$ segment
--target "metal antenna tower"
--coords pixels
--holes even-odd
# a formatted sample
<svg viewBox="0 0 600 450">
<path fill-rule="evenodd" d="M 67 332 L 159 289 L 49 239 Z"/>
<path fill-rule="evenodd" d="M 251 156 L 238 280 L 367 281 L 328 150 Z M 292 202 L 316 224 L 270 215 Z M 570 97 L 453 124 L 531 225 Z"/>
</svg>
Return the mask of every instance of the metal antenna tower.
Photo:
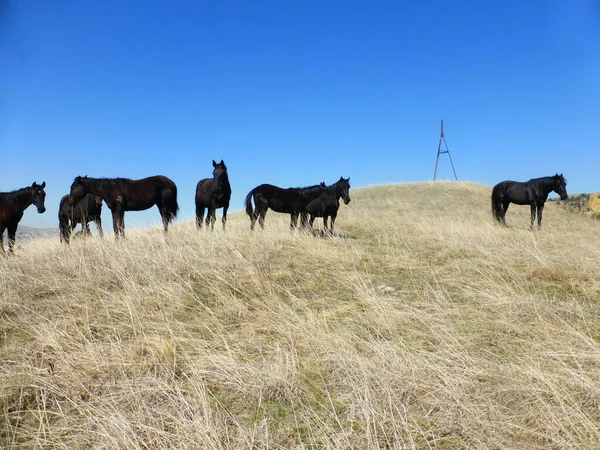
<svg viewBox="0 0 600 450">
<path fill-rule="evenodd" d="M 443 119 L 441 121 L 441 130 L 440 137 L 437 154 L 435 167 L 433 180 L 437 180 L 437 174 L 440 154 L 447 153 L 449 157 L 455 178 L 456 181 L 458 181 L 455 169 L 452 160 L 446 141 L 444 136 Z M 442 142 L 443 141 L 446 150 L 441 150 Z"/>
</svg>

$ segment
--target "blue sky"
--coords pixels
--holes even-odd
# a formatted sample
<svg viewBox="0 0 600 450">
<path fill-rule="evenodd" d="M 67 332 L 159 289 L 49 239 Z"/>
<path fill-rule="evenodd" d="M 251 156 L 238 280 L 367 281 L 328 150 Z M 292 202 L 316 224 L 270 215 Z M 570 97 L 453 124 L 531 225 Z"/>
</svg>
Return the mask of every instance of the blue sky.
<svg viewBox="0 0 600 450">
<path fill-rule="evenodd" d="M 259 0 L 165 1 L 68 1 L 0 0 L 0 191 L 8 191 L 46 180 L 47 212 L 39 216 L 33 207 L 27 210 L 20 225 L 56 228 L 58 204 L 76 175 L 140 178 L 161 173 L 173 179 L 179 187 L 180 220 L 193 218 L 195 183 L 212 175 L 212 159 L 226 161 L 233 190 L 230 212 L 240 210 L 246 193 L 258 184 L 269 183 L 284 187 L 309 185 L 350 176 L 353 187 L 432 180 L 439 137 L 440 119 L 444 119 L 446 138 L 459 179 L 492 185 L 505 179 L 523 180 L 562 172 L 567 177 L 569 193 L 600 191 L 598 169 L 600 102 L 600 3 L 591 0 L 471 1 L 263 1 Z M 160 223 L 156 209 L 126 213 L 127 228 Z M 448 156 L 442 154 L 438 176 L 444 180 L 453 178 Z M 102 217 L 109 226 L 111 214 L 106 207 Z"/>
</svg>

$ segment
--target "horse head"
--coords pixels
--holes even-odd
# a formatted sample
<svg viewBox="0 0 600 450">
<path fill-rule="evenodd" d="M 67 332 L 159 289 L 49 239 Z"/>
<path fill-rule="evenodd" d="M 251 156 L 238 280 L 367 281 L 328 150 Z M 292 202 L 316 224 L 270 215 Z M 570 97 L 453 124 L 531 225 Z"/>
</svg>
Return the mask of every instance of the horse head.
<svg viewBox="0 0 600 450">
<path fill-rule="evenodd" d="M 349 182 L 350 178 L 349 176 L 346 180 L 342 177 L 340 177 L 340 179 L 337 183 L 340 195 L 343 199 L 343 200 L 346 205 L 350 203 L 351 200 L 349 194 L 350 184 Z"/>
<path fill-rule="evenodd" d="M 214 168 L 213 173 L 214 180 L 213 187 L 213 192 L 221 192 L 227 188 L 228 182 L 228 177 L 227 168 L 223 160 L 218 163 L 213 160 L 212 163 Z"/>
<path fill-rule="evenodd" d="M 554 182 L 553 190 L 557 193 L 558 193 L 562 201 L 568 198 L 568 196 L 566 188 L 567 181 L 562 174 L 559 175 L 558 173 L 552 177 Z"/>
<path fill-rule="evenodd" d="M 31 187 L 32 197 L 32 203 L 37 207 L 38 213 L 44 213 L 46 210 L 44 203 L 46 194 L 44 189 L 46 185 L 45 180 L 40 186 L 34 181 Z"/>
<path fill-rule="evenodd" d="M 88 177 L 84 177 L 78 176 L 74 179 L 70 189 L 69 200 L 69 205 L 74 205 L 89 192 L 87 188 L 82 181 Z"/>
</svg>

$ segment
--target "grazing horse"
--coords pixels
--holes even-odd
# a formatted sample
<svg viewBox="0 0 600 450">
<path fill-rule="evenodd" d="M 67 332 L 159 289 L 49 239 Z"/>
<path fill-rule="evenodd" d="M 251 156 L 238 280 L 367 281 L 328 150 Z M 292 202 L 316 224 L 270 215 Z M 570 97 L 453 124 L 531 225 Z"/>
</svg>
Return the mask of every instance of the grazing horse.
<svg viewBox="0 0 600 450">
<path fill-rule="evenodd" d="M 533 230 L 537 209 L 538 228 L 541 229 L 542 216 L 542 212 L 549 193 L 553 191 L 560 195 L 561 200 L 565 200 L 568 196 L 566 188 L 567 182 L 563 174 L 532 179 L 526 182 L 519 182 L 507 180 L 499 183 L 492 188 L 491 201 L 493 215 L 496 220 L 503 225 L 506 225 L 505 218 L 506 212 L 511 202 L 520 205 L 530 205 L 531 209 L 531 222 L 530 226 Z"/>
<path fill-rule="evenodd" d="M 306 206 L 304 214 L 310 214 L 309 227 L 312 227 L 315 217 L 323 217 L 325 231 L 328 229 L 328 218 L 331 218 L 330 223 L 329 232 L 333 233 L 334 224 L 340 204 L 339 199 L 342 198 L 345 204 L 349 204 L 351 200 L 349 194 L 350 184 L 349 182 L 350 178 L 346 179 L 340 176 L 340 180 L 329 186 L 325 187 L 324 183 L 321 185 L 325 188 L 318 198 L 312 201 Z M 304 216 L 302 221 L 306 222 Z"/>
<path fill-rule="evenodd" d="M 39 186 L 35 181 L 30 187 L 24 188 L 6 193 L 0 193 L 0 253 L 4 253 L 3 240 L 3 233 L 7 228 L 9 253 L 13 253 L 16 236 L 17 227 L 24 214 L 24 210 L 33 203 L 37 208 L 39 214 L 44 213 L 46 209 L 44 203 L 46 194 L 44 190 L 46 183 L 44 182 Z"/>
<path fill-rule="evenodd" d="M 134 180 L 123 178 L 94 178 L 77 176 L 71 186 L 70 199 L 72 205 L 77 203 L 85 194 L 89 193 L 101 197 L 112 212 L 113 226 L 116 238 L 125 237 L 124 211 L 140 211 L 148 209 L 154 205 L 158 207 L 162 220 L 165 232 L 168 232 L 168 225 L 176 216 L 179 208 L 177 201 L 177 188 L 174 182 L 165 176 L 158 175 L 142 179 Z"/>
<path fill-rule="evenodd" d="M 100 237 L 104 236 L 101 224 L 102 198 L 88 193 L 75 204 L 69 203 L 70 195 L 63 196 L 60 202 L 58 215 L 60 235 L 60 242 L 69 243 L 71 234 L 76 227 L 78 223 L 82 223 L 82 232 L 83 236 L 89 236 L 91 232 L 87 222 L 93 221 L 97 227 Z"/>
<path fill-rule="evenodd" d="M 223 229 L 225 229 L 227 213 L 232 192 L 228 176 L 227 168 L 224 162 L 216 163 L 213 159 L 212 163 L 214 168 L 213 173 L 213 178 L 208 178 L 200 180 L 197 185 L 195 197 L 196 215 L 196 225 L 198 229 L 202 228 L 204 217 L 204 209 L 207 208 L 206 223 L 207 229 L 210 225 L 213 230 L 216 219 L 216 209 L 223 207 L 223 215 L 222 219 Z"/>
<path fill-rule="evenodd" d="M 301 188 L 289 188 L 285 189 L 269 184 L 263 184 L 256 187 L 249 192 L 245 199 L 245 209 L 251 221 L 251 230 L 254 229 L 257 218 L 262 229 L 264 229 L 264 220 L 266 213 L 269 208 L 276 212 L 291 214 L 290 225 L 291 230 L 296 227 L 299 215 L 301 214 L 308 203 L 318 197 L 325 188 L 321 185 L 317 185 Z M 252 207 L 252 197 L 254 200 L 255 208 Z"/>
</svg>

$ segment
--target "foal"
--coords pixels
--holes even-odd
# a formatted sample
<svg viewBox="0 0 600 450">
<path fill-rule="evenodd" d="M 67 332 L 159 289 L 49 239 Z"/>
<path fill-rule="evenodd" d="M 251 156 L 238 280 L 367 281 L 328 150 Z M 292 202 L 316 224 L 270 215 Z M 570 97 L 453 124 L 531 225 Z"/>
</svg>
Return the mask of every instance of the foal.
<svg viewBox="0 0 600 450">
<path fill-rule="evenodd" d="M 349 182 L 350 178 L 346 179 L 342 177 L 338 181 L 330 186 L 325 186 L 325 182 L 320 184 L 324 189 L 317 199 L 312 201 L 307 205 L 303 214 L 310 214 L 309 227 L 312 227 L 315 217 L 322 217 L 325 230 L 328 230 L 328 218 L 330 218 L 329 232 L 333 233 L 334 224 L 340 204 L 339 199 L 343 198 L 345 204 L 349 204 L 351 200 L 349 194 L 350 184 Z M 303 221 L 305 224 L 305 219 L 303 216 Z"/>
</svg>

